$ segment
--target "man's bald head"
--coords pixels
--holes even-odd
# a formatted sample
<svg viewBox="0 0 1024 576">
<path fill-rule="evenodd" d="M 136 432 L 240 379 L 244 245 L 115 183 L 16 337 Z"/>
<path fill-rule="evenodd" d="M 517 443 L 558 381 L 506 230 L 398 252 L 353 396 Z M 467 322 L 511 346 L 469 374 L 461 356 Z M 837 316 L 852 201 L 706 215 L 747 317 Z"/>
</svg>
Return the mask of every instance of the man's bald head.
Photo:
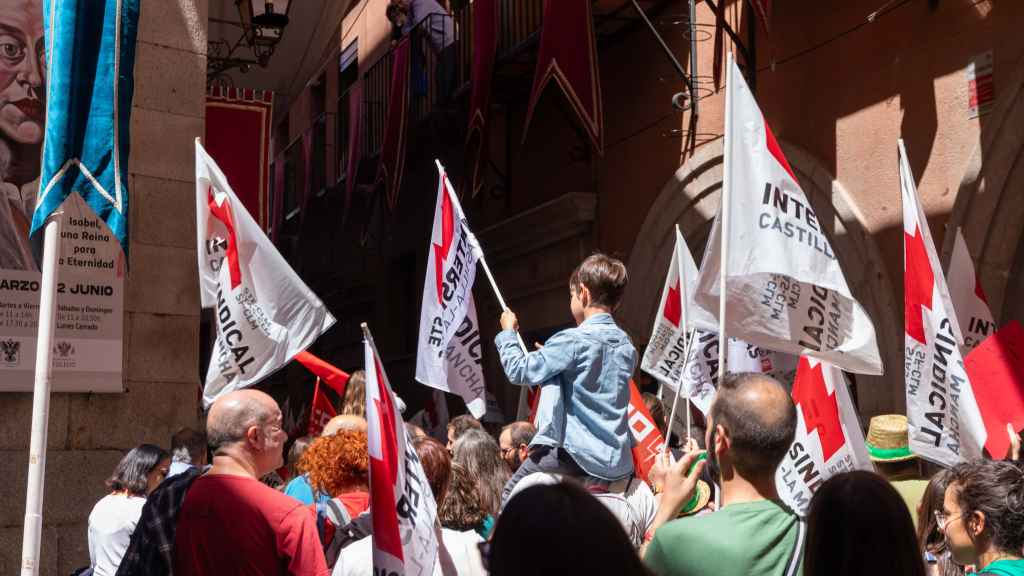
<svg viewBox="0 0 1024 576">
<path fill-rule="evenodd" d="M 723 427 L 730 441 L 731 461 L 737 472 L 745 478 L 761 477 L 774 474 L 794 438 L 797 419 L 795 406 L 789 394 L 782 384 L 770 376 L 757 373 L 728 374 L 719 387 L 716 398 L 711 409 L 711 425 Z"/>
<path fill-rule="evenodd" d="M 342 430 L 346 430 L 367 432 L 368 428 L 367 421 L 360 416 L 348 414 L 344 414 L 333 417 L 325 426 L 322 432 L 321 436 L 331 436 Z"/>
<path fill-rule="evenodd" d="M 257 390 L 245 389 L 231 392 L 220 397 L 213 403 L 207 418 L 207 433 L 209 445 L 215 453 L 221 448 L 244 440 L 250 427 L 270 423 L 279 412 L 279 408 L 275 400 L 267 394 Z"/>
</svg>

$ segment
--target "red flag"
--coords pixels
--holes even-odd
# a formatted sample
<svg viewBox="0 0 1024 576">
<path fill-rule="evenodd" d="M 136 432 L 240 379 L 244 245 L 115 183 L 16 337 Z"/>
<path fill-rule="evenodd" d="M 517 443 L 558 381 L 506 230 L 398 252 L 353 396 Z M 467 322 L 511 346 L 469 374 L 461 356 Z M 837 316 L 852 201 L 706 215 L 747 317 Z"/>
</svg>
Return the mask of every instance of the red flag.
<svg viewBox="0 0 1024 576">
<path fill-rule="evenodd" d="M 530 423 L 534 423 L 541 394 L 542 387 L 538 386 L 537 386 L 527 388 L 527 403 L 529 410 L 529 417 L 528 419 Z"/>
<path fill-rule="evenodd" d="M 300 362 L 304 367 L 315 375 L 320 378 L 340 396 L 344 396 L 347 384 L 351 375 L 336 367 L 307 351 L 302 351 L 295 356 L 294 360 Z"/>
<path fill-rule="evenodd" d="M 359 164 L 361 159 L 361 115 L 362 83 L 357 83 L 349 92 L 349 113 L 348 153 L 345 176 L 346 180 L 346 188 L 344 204 L 343 225 L 347 222 L 353 192 L 357 178 Z"/>
<path fill-rule="evenodd" d="M 649 472 L 665 443 L 664 436 L 655 424 L 635 383 L 631 378 L 630 383 L 630 404 L 628 410 L 628 425 L 634 441 L 632 451 L 636 475 L 647 483 Z"/>
<path fill-rule="evenodd" d="M 469 182 L 468 187 L 474 197 L 479 191 L 481 166 L 487 154 L 487 120 L 489 116 L 492 78 L 498 43 L 498 19 L 497 0 L 476 0 L 472 3 L 473 25 L 473 58 L 471 72 L 471 83 L 470 114 L 466 142 L 467 174 Z"/>
<path fill-rule="evenodd" d="M 392 52 L 392 78 L 389 95 L 384 137 L 380 155 L 376 184 L 383 183 L 389 207 L 393 210 L 396 204 L 404 169 L 407 121 L 409 103 L 410 41 L 406 36 Z"/>
<path fill-rule="evenodd" d="M 537 63 L 530 102 L 524 129 L 524 141 L 538 100 L 550 81 L 554 81 L 565 94 L 598 152 L 603 154 L 603 116 L 598 61 L 592 15 L 591 0 L 545 0 L 544 14 Z"/>
<path fill-rule="evenodd" d="M 1024 329 L 1015 319 L 987 338 L 967 355 L 965 365 L 987 435 L 984 446 L 992 458 L 1002 458 L 1006 453 L 1009 442 L 1005 424 L 1012 424 L 1015 431 L 1020 432 L 1024 427 Z"/>
<path fill-rule="evenodd" d="M 321 391 L 320 386 L 321 380 L 318 376 L 310 411 L 310 417 L 307 429 L 307 435 L 314 436 L 319 436 L 328 422 L 336 415 L 336 411 L 330 399 Z"/>
</svg>

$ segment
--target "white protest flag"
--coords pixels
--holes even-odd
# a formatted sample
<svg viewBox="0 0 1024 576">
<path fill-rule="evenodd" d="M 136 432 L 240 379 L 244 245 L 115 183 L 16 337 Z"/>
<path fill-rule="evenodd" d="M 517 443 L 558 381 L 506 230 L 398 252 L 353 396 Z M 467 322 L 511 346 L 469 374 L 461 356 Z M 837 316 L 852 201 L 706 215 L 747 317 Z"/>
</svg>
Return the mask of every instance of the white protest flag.
<svg viewBox="0 0 1024 576">
<path fill-rule="evenodd" d="M 222 172 L 196 139 L 196 206 L 199 278 L 202 308 L 215 308 L 215 339 L 204 390 L 204 404 L 209 405 L 221 394 L 253 385 L 285 365 L 298 353 L 304 350 L 336 321 L 322 302 L 298 276 L 276 249 L 236 196 Z"/>
<path fill-rule="evenodd" d="M 949 269 L 946 275 L 950 297 L 955 309 L 958 323 L 963 331 L 963 340 L 962 353 L 965 355 L 991 334 L 995 332 L 997 327 L 978 277 L 961 230 L 957 228 Z"/>
<path fill-rule="evenodd" d="M 686 359 L 687 344 L 687 335 L 693 328 L 688 319 L 689 310 L 692 306 L 694 292 L 696 285 L 697 269 L 689 249 L 677 225 L 676 227 L 675 245 L 652 332 L 649 342 L 641 362 L 642 369 L 674 390 L 677 388 Z"/>
<path fill-rule="evenodd" d="M 486 413 L 485 385 L 480 364 L 480 343 L 478 326 L 472 292 L 479 252 L 475 239 L 468 229 L 462 209 L 443 168 L 438 164 L 439 176 L 438 191 L 422 301 L 416 365 L 416 380 L 428 386 L 461 396 L 473 417 L 480 418 Z"/>
<path fill-rule="evenodd" d="M 853 470 L 872 470 L 873 466 L 869 458 L 859 420 L 851 399 L 845 378 L 841 370 L 830 364 L 806 357 L 801 357 L 792 389 L 792 396 L 797 408 L 797 427 L 794 441 L 776 472 L 776 486 L 781 499 L 801 515 L 806 513 L 811 497 L 820 484 L 834 475 Z"/>
<path fill-rule="evenodd" d="M 928 225 L 920 204 L 902 140 L 898 144 L 903 217 L 905 267 L 904 276 L 905 308 L 905 373 L 909 440 L 911 450 L 922 457 L 945 466 L 979 457 L 987 435 L 961 355 L 962 335 L 941 270 Z"/>
<path fill-rule="evenodd" d="M 363 323 L 366 384 L 366 414 L 368 429 L 369 472 L 372 518 L 373 573 L 378 574 L 410 576 L 433 574 L 438 545 L 435 529 L 437 518 L 436 503 L 430 486 L 416 452 L 410 441 L 396 404 L 396 400 L 368 327 Z"/>
<path fill-rule="evenodd" d="M 695 304 L 718 319 L 723 243 L 728 246 L 725 256 L 726 310 L 725 333 L 762 347 L 795 355 L 811 355 L 852 372 L 881 375 L 882 369 L 874 327 L 865 310 L 852 296 L 834 252 L 816 216 L 735 63 L 730 58 L 726 119 L 723 209 L 719 216 L 728 220 L 725 227 L 717 218 L 709 239 L 709 250 L 699 277 Z M 729 238 L 723 240 L 718 229 L 728 229 Z"/>
<path fill-rule="evenodd" d="M 718 356 L 719 338 L 717 333 L 698 329 L 694 333 L 694 346 L 682 375 L 683 394 L 689 396 L 694 404 L 703 414 L 707 415 L 718 385 Z M 756 372 L 768 374 L 788 385 L 792 381 L 797 368 L 797 357 L 759 347 L 730 336 L 726 354 L 726 373 Z"/>
</svg>

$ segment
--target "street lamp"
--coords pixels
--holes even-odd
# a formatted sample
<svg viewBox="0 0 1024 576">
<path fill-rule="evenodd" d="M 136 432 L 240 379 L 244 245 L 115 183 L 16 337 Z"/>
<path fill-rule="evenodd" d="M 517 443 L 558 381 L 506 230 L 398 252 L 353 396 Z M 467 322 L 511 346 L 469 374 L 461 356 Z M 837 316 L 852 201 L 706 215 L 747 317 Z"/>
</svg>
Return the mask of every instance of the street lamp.
<svg viewBox="0 0 1024 576">
<path fill-rule="evenodd" d="M 249 43 L 253 48 L 258 60 L 263 60 L 263 54 L 269 55 L 280 40 L 283 30 L 289 21 L 288 12 L 291 6 L 291 0 L 235 0 L 239 15 Z"/>
<path fill-rule="evenodd" d="M 209 41 L 207 76 L 208 84 L 221 83 L 231 84 L 231 78 L 225 73 L 235 67 L 246 73 L 254 65 L 266 67 L 289 21 L 288 13 L 292 2 L 288 0 L 234 0 L 241 20 L 236 22 L 210 18 L 211 22 L 234 26 L 242 29 L 242 35 L 233 43 L 223 40 Z M 244 45 L 248 45 L 255 59 L 240 58 L 235 53 Z"/>
</svg>

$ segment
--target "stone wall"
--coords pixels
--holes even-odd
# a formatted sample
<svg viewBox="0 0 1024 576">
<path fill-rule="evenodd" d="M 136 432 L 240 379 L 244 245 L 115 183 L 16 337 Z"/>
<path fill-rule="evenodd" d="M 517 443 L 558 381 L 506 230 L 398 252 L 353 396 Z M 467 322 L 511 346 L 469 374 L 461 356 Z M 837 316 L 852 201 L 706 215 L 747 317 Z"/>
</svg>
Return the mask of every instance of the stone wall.
<svg viewBox="0 0 1024 576">
<path fill-rule="evenodd" d="M 207 33 L 207 0 L 142 0 L 136 66 L 136 87 L 131 126 L 132 144 L 129 172 L 131 253 L 125 301 L 124 394 L 54 394 L 51 400 L 44 505 L 44 527 L 40 575 L 63 575 L 89 563 L 86 522 L 92 506 L 106 492 L 104 481 L 126 450 L 144 441 L 168 447 L 170 436 L 177 427 L 196 424 L 198 413 L 199 313 L 195 246 L 194 179 L 194 138 L 203 135 Z M 18 574 L 20 563 L 32 397 L 21 393 L 0 396 L 0 539 L 0 574 Z"/>
</svg>

